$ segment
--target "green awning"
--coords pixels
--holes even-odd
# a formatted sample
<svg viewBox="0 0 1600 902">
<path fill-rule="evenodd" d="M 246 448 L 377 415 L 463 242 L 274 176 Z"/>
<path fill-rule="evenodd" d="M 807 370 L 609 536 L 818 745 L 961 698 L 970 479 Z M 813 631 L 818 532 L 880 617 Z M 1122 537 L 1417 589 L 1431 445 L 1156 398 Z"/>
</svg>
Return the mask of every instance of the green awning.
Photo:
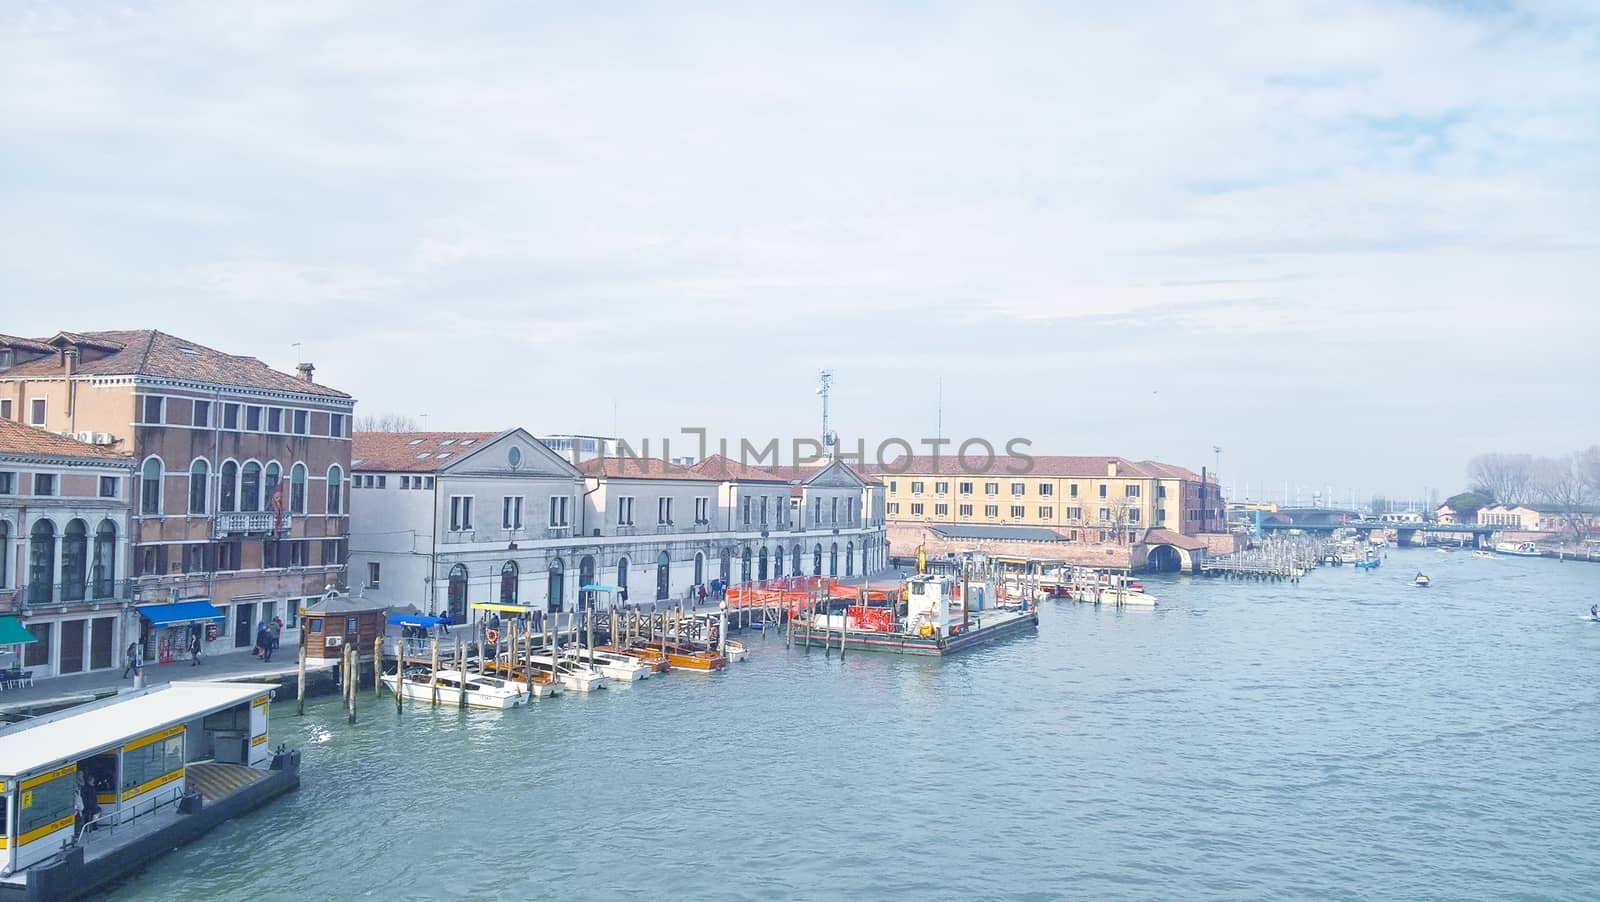
<svg viewBox="0 0 1600 902">
<path fill-rule="evenodd" d="M 17 618 L 10 616 L 0 616 L 0 646 L 6 645 L 30 643 L 36 641 L 34 636 L 21 625 Z"/>
</svg>

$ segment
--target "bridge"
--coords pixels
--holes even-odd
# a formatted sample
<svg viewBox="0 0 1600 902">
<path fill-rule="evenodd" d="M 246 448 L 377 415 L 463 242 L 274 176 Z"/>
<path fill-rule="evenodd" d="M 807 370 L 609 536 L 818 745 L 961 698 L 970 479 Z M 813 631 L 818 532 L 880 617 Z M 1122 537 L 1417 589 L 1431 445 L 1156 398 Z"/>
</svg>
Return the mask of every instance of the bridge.
<svg viewBox="0 0 1600 902">
<path fill-rule="evenodd" d="M 1259 526 L 1263 532 L 1294 531 L 1305 533 L 1330 533 L 1342 529 L 1352 529 L 1367 535 L 1376 530 L 1395 530 L 1401 542 L 1405 542 L 1409 534 L 1420 532 L 1427 534 L 1470 535 L 1476 537 L 1491 535 L 1506 528 L 1502 526 L 1490 526 L 1474 524 L 1458 524 L 1387 522 L 1369 519 L 1332 522 L 1297 523 L 1292 522 L 1262 520 Z"/>
</svg>

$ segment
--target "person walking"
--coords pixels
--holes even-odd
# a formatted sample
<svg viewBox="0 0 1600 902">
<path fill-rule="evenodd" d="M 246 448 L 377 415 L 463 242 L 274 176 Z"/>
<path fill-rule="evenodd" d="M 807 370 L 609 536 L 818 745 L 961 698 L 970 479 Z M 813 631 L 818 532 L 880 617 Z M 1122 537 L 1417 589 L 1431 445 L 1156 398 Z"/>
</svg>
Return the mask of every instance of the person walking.
<svg viewBox="0 0 1600 902">
<path fill-rule="evenodd" d="M 191 654 L 191 666 L 199 666 L 201 659 L 202 642 L 199 631 L 191 631 L 189 638 L 189 650 Z"/>
<path fill-rule="evenodd" d="M 270 639 L 270 645 L 271 651 L 275 652 L 279 647 L 281 634 L 283 627 L 283 620 L 279 617 L 275 617 L 268 627 Z"/>
<path fill-rule="evenodd" d="M 270 662 L 270 635 L 267 630 L 265 622 L 258 623 L 255 640 L 256 653 L 266 662 Z"/>
<path fill-rule="evenodd" d="M 124 672 L 123 678 L 126 679 L 138 672 L 140 662 L 139 657 L 140 648 L 138 642 L 135 641 L 130 643 L 127 649 L 127 661 Z"/>
</svg>

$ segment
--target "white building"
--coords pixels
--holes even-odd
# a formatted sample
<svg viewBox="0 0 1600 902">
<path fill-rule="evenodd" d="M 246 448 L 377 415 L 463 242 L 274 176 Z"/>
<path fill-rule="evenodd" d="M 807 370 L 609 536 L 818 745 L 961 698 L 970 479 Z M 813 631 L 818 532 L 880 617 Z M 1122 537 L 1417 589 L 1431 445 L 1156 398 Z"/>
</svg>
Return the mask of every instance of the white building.
<svg viewBox="0 0 1600 902">
<path fill-rule="evenodd" d="M 689 599 L 701 585 L 732 584 L 789 575 L 854 576 L 879 570 L 887 564 L 881 487 L 842 464 L 785 472 L 762 470 L 714 457 L 690 467 L 653 459 L 597 458 L 573 466 L 523 429 L 499 433 L 362 433 L 354 437 L 350 584 L 353 591 L 384 602 L 467 617 L 471 604 L 488 602 L 528 605 L 551 611 L 621 602 L 639 603 Z M 587 584 L 616 587 L 617 595 L 595 598 L 579 589 Z"/>
<path fill-rule="evenodd" d="M 539 441 L 574 465 L 590 460 L 602 457 L 615 457 L 618 452 L 618 440 L 612 437 L 572 434 L 549 434 L 537 436 Z"/>
</svg>

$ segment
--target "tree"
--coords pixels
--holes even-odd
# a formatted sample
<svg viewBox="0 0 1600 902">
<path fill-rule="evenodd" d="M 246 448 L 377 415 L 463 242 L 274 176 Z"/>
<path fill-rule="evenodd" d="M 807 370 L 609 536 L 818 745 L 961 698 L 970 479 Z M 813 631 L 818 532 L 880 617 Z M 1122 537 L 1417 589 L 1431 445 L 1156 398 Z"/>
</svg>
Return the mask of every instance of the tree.
<svg viewBox="0 0 1600 902">
<path fill-rule="evenodd" d="M 415 419 L 406 415 L 389 413 L 381 415 L 367 415 L 356 417 L 353 421 L 353 432 L 413 432 L 418 430 Z"/>
<path fill-rule="evenodd" d="M 1456 494 L 1447 499 L 1442 503 L 1456 512 L 1458 519 L 1462 522 L 1471 522 L 1475 520 L 1477 511 L 1494 503 L 1494 499 L 1486 494 L 1474 491 L 1469 491 Z"/>
<path fill-rule="evenodd" d="M 1525 504 L 1533 498 L 1534 458 L 1527 454 L 1488 453 L 1479 455 L 1470 460 L 1468 466 L 1469 487 L 1475 491 L 1489 496 L 1499 503 L 1510 505 Z"/>
<path fill-rule="evenodd" d="M 1586 531 L 1585 510 L 1593 494 L 1588 472 L 1588 451 L 1555 458 L 1538 458 L 1533 467 L 1533 484 L 1537 500 L 1557 511 L 1564 523 L 1564 528 L 1579 536 Z"/>
</svg>

